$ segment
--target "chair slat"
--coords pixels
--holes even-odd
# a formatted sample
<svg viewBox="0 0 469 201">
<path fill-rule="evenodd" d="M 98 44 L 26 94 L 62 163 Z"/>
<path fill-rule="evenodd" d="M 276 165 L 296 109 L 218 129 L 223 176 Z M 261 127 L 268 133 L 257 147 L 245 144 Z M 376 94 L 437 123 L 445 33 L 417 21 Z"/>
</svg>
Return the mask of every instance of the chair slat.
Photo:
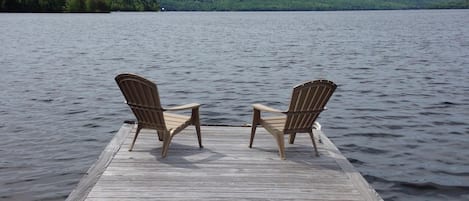
<svg viewBox="0 0 469 201">
<path fill-rule="evenodd" d="M 318 114 L 312 114 L 316 112 L 309 113 L 308 111 L 318 111 L 322 110 L 335 89 L 336 85 L 330 81 L 320 80 L 311 82 L 305 83 L 294 88 L 289 108 L 287 112 L 287 119 L 285 125 L 285 129 L 288 130 L 303 129 L 312 128 L 312 125 L 318 116 Z"/>
<path fill-rule="evenodd" d="M 261 118 L 260 111 L 274 111 L 273 109 L 263 110 L 262 107 L 254 107 L 252 128 L 251 131 L 251 138 L 249 147 L 252 147 L 257 124 L 261 124 L 268 132 L 272 134 L 277 142 L 279 149 L 280 158 L 285 160 L 285 155 L 284 134 L 290 134 L 289 143 L 294 143 L 296 133 L 304 132 L 309 133 L 317 156 L 318 153 L 314 137 L 312 130 L 314 122 L 315 122 L 319 115 L 325 108 L 326 104 L 337 87 L 333 82 L 326 80 L 317 80 L 315 81 L 307 82 L 297 86 L 293 90 L 290 103 L 287 111 L 285 112 L 286 116 L 280 117 L 273 117 Z"/>
<path fill-rule="evenodd" d="M 195 124 L 199 143 L 199 147 L 202 147 L 201 141 L 200 126 L 198 111 L 199 104 L 192 104 L 193 113 L 191 116 L 187 116 L 174 114 L 165 114 L 160 101 L 158 91 L 156 84 L 139 76 L 131 74 L 119 74 L 115 79 L 125 98 L 128 105 L 131 109 L 137 119 L 138 124 L 137 131 L 130 149 L 131 151 L 141 128 L 146 128 L 157 129 L 160 140 L 164 141 L 162 156 L 165 157 L 172 137 L 170 137 L 191 124 Z M 168 138 L 168 134 L 172 135 Z"/>
</svg>

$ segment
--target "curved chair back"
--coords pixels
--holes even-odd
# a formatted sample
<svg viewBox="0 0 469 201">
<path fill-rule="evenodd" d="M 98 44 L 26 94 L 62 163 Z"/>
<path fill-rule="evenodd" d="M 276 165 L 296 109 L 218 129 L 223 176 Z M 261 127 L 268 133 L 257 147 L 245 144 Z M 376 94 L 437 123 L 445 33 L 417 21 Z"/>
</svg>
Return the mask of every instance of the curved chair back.
<svg viewBox="0 0 469 201">
<path fill-rule="evenodd" d="M 315 80 L 317 81 L 312 81 L 301 84 L 294 87 L 290 104 L 288 111 L 286 112 L 287 118 L 285 123 L 284 132 L 286 133 L 307 132 L 311 130 L 313 124 L 319 115 L 325 108 L 325 106 L 331 96 L 337 87 L 338 86 L 331 81 L 325 80 Z"/>
<path fill-rule="evenodd" d="M 131 74 L 121 74 L 117 76 L 116 75 L 115 79 L 119 87 L 125 98 L 127 103 L 136 117 L 139 125 L 144 127 L 151 128 L 159 130 L 166 130 L 166 127 L 163 114 L 164 109 L 162 108 L 157 87 L 155 83 L 139 76 Z"/>
</svg>

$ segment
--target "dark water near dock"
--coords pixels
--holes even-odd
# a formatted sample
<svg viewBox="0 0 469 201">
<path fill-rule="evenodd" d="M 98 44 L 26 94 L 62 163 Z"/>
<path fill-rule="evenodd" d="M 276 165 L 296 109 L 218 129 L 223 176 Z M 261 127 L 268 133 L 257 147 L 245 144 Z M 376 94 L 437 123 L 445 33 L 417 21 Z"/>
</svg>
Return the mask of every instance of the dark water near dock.
<svg viewBox="0 0 469 201">
<path fill-rule="evenodd" d="M 417 11 L 305 12 L 285 12 L 139 13 L 85 14 L 0 14 L 0 200 L 64 200 L 125 120 L 133 118 L 112 78 L 120 72 L 134 72 L 157 82 L 164 106 L 193 102 L 202 103 L 201 115 L 203 124 L 245 124 L 251 121 L 251 104 L 260 102 L 277 108 L 286 108 L 292 88 L 295 84 L 312 79 L 330 79 L 340 85 L 319 120 L 325 132 L 381 195 L 386 200 L 469 200 L 469 88 L 469 10 L 425 10 Z M 246 132 L 246 147 L 249 136 Z"/>
</svg>

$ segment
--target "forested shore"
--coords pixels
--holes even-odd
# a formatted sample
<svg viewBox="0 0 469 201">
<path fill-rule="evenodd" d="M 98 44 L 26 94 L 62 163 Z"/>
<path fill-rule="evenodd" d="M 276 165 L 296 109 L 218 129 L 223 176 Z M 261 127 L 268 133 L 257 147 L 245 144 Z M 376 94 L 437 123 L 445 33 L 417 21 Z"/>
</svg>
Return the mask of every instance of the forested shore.
<svg viewBox="0 0 469 201">
<path fill-rule="evenodd" d="M 0 0 L 0 12 L 101 12 L 124 11 L 158 11 L 163 9 L 166 11 L 321 11 L 344 10 L 385 10 L 408 9 L 469 9 L 469 0 Z"/>
<path fill-rule="evenodd" d="M 348 10 L 387 10 L 410 9 L 465 9 L 469 8 L 469 0 L 161 0 L 161 6 L 167 11 L 325 11 Z"/>
<path fill-rule="evenodd" d="M 158 0 L 0 0 L 0 11 L 3 12 L 100 12 L 123 11 L 160 11 L 160 6 Z"/>
</svg>

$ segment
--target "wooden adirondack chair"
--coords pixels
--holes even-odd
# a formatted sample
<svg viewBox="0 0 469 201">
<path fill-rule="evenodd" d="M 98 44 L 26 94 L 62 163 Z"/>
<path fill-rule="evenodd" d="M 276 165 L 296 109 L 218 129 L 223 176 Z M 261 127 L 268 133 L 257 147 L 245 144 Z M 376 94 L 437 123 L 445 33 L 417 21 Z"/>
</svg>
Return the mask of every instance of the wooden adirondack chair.
<svg viewBox="0 0 469 201">
<path fill-rule="evenodd" d="M 130 74 L 119 74 L 115 79 L 129 106 L 137 119 L 137 130 L 129 150 L 131 152 L 141 129 L 155 129 L 157 132 L 159 140 L 163 141 L 162 158 L 166 157 L 169 146 L 171 141 L 174 136 L 185 128 L 190 125 L 195 125 L 198 139 L 199 147 L 202 148 L 199 114 L 199 110 L 200 104 L 193 103 L 169 108 L 162 108 L 158 91 L 156 84 L 146 79 L 136 75 Z M 187 116 L 165 112 L 170 111 L 187 110 L 192 109 L 192 116 Z"/>
<path fill-rule="evenodd" d="M 333 82 L 326 80 L 317 80 L 304 83 L 294 87 L 288 111 L 282 111 L 260 104 L 253 104 L 253 120 L 249 147 L 252 148 L 254 138 L 257 125 L 261 125 L 270 133 L 271 133 L 277 142 L 281 159 L 285 159 L 285 155 L 284 134 L 290 134 L 289 143 L 293 144 L 295 139 L 296 133 L 309 133 L 315 150 L 316 156 L 320 156 L 317 150 L 316 144 L 312 130 L 314 122 L 322 111 L 326 109 L 325 106 L 329 99 L 331 97 L 337 86 Z M 285 114 L 282 116 L 278 116 L 262 118 L 261 115 L 261 111 L 274 113 Z"/>
</svg>

